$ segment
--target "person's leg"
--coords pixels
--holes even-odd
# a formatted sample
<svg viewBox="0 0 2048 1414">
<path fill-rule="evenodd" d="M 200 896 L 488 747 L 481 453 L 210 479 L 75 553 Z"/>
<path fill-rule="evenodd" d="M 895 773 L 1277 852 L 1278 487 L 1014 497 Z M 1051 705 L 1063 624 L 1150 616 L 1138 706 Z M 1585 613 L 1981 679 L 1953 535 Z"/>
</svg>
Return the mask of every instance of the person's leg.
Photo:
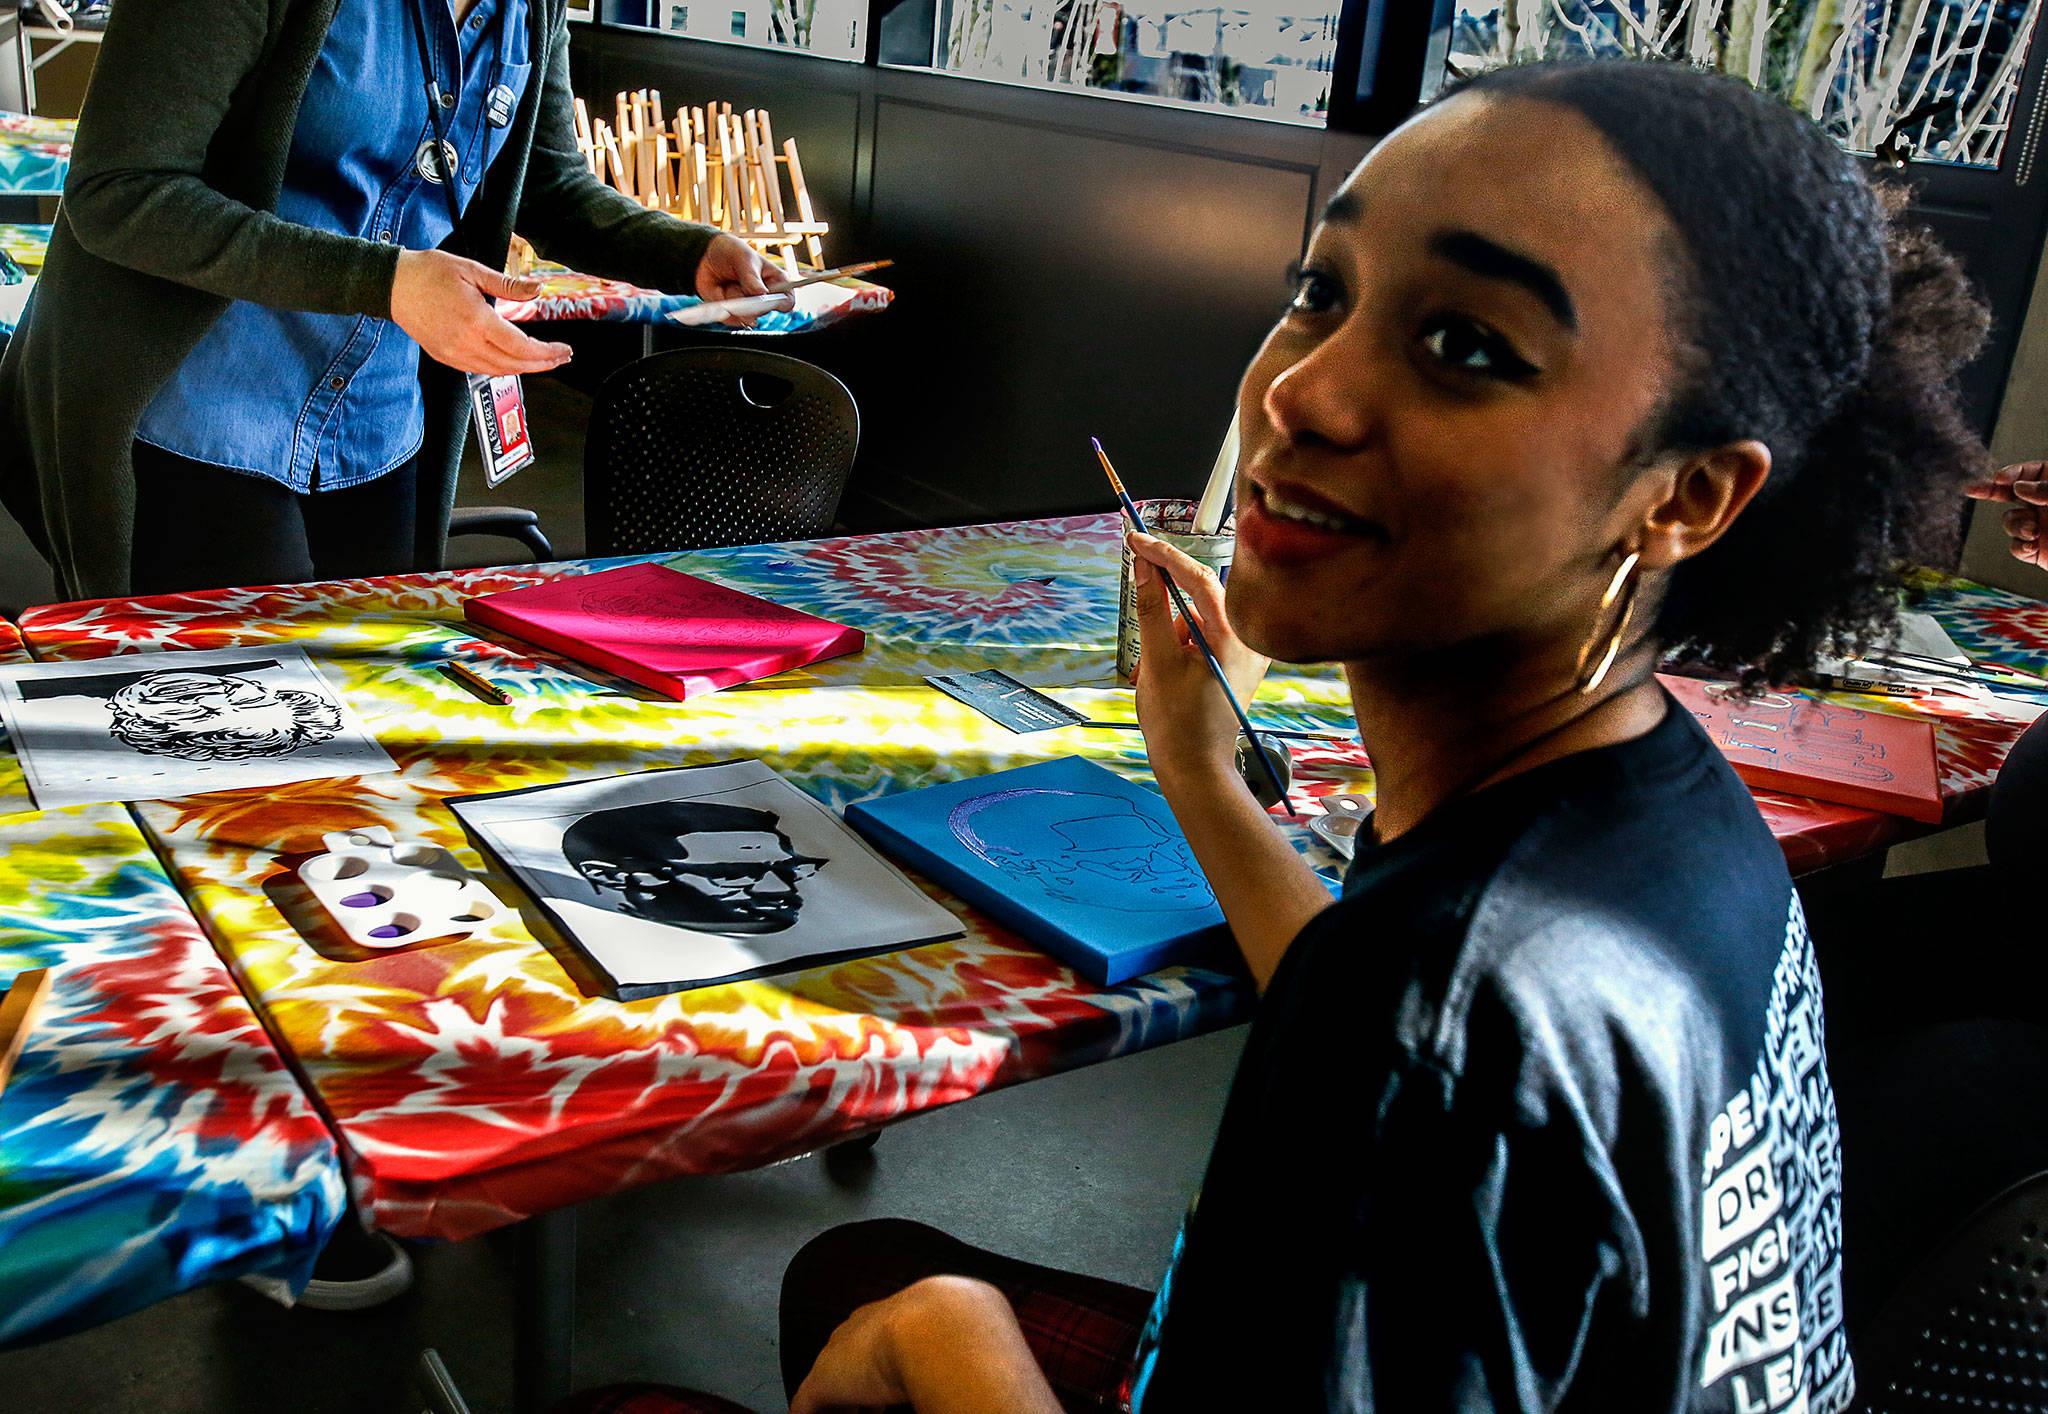
<svg viewBox="0 0 2048 1414">
<path fill-rule="evenodd" d="M 1111 1281 L 1031 1264 L 978 1249 L 922 1224 L 893 1218 L 839 1226 L 810 1241 L 792 1260 L 782 1286 L 780 1347 L 785 1383 L 792 1397 L 833 1332 L 857 1307 L 884 1298 L 930 1275 L 962 1275 L 989 1282 L 1008 1297 L 1027 1341 L 1060 1402 L 1070 1414 L 1118 1409 L 1141 1331 L 1154 1299 L 1150 1292 Z"/>
<path fill-rule="evenodd" d="M 670 1386 L 643 1382 L 608 1386 L 572 1395 L 554 1405 L 549 1414 L 753 1414 L 746 1407 L 716 1395 Z"/>
<path fill-rule="evenodd" d="M 135 479 L 135 526 L 131 557 L 131 592 L 141 595 L 258 584 L 297 583 L 315 578 L 297 496 L 276 482 L 196 461 L 137 440 L 132 447 Z"/>
<path fill-rule="evenodd" d="M 415 536 L 417 517 L 415 461 L 410 461 L 371 481 L 338 490 L 315 492 L 301 498 L 315 577 L 323 580 L 348 579 L 408 573 L 417 568 Z"/>
</svg>

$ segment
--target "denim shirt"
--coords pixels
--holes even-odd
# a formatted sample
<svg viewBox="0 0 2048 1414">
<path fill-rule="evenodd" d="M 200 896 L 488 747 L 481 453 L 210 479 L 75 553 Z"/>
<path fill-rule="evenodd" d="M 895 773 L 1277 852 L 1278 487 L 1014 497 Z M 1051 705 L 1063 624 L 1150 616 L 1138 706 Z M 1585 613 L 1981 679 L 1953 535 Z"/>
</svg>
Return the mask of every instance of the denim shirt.
<svg viewBox="0 0 2048 1414">
<path fill-rule="evenodd" d="M 411 5 L 421 5 L 444 103 L 444 126 L 457 155 L 455 191 L 464 208 L 507 139 L 511 118 L 530 77 L 527 0 L 478 0 L 458 30 L 448 0 L 341 0 L 299 108 L 277 214 L 302 225 L 418 249 L 435 248 L 451 234 L 451 216 L 432 159 L 432 125 Z M 220 317 L 142 415 L 137 437 L 179 455 L 263 477 L 298 492 L 340 488 L 372 480 L 404 464 L 419 449 L 425 424 L 416 342 L 389 321 L 365 316 L 318 314 L 237 301 Z"/>
</svg>

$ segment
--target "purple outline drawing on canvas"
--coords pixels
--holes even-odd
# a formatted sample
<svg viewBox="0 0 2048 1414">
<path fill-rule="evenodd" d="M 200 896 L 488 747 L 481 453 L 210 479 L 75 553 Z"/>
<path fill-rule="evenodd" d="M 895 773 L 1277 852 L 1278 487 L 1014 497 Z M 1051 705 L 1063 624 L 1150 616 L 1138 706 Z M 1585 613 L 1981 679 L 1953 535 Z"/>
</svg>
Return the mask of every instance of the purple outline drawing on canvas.
<svg viewBox="0 0 2048 1414">
<path fill-rule="evenodd" d="M 1124 912 L 1184 911 L 1211 907 L 1215 898 L 1184 840 L 1122 797 L 1060 790 L 1024 789 L 995 792 L 961 802 L 948 815 L 949 829 L 965 848 L 1010 879 L 1033 885 L 1048 897 L 1084 906 Z"/>
</svg>

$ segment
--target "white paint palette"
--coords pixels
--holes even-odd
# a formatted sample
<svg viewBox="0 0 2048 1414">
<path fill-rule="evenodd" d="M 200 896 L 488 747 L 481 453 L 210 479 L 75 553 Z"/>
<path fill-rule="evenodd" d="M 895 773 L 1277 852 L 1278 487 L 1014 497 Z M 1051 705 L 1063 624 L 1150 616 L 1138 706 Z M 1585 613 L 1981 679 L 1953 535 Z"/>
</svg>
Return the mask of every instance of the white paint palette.
<svg viewBox="0 0 2048 1414">
<path fill-rule="evenodd" d="M 501 909 L 496 900 L 445 848 L 413 840 L 397 840 L 382 826 L 324 835 L 328 850 L 299 866 L 298 875 L 345 936 L 365 948 L 386 949 L 468 935 L 487 924 Z"/>
<path fill-rule="evenodd" d="M 1308 821 L 1311 831 L 1323 842 L 1347 861 L 1354 858 L 1357 837 L 1372 813 L 1373 803 L 1370 797 L 1347 794 L 1336 794 L 1319 798 L 1318 802 L 1327 812 Z"/>
</svg>

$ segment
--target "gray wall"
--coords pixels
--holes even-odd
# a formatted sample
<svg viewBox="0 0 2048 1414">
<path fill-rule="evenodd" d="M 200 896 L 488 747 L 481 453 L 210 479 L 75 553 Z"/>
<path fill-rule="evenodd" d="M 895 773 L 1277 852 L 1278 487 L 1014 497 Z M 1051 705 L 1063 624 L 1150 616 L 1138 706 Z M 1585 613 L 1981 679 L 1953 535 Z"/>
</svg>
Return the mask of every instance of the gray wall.
<svg viewBox="0 0 2048 1414">
<path fill-rule="evenodd" d="M 794 136 L 820 213 L 834 224 L 827 259 L 895 258 L 883 279 L 898 296 L 890 311 L 785 346 L 839 373 L 854 391 L 864 418 L 863 456 L 843 514 L 852 526 L 1004 519 L 1108 506 L 1110 500 L 1087 439 L 1099 435 L 1138 494 L 1187 494 L 1198 489 L 1229 420 L 1237 378 L 1284 301 L 1284 268 L 1299 255 L 1317 207 L 1370 146 L 1366 138 L 1081 94 L 1038 91 L 954 77 L 857 66 L 616 29 L 579 32 L 573 56 L 576 87 L 605 110 L 619 89 L 658 88 L 668 106 L 717 100 L 771 109 L 778 138 Z"/>
</svg>

